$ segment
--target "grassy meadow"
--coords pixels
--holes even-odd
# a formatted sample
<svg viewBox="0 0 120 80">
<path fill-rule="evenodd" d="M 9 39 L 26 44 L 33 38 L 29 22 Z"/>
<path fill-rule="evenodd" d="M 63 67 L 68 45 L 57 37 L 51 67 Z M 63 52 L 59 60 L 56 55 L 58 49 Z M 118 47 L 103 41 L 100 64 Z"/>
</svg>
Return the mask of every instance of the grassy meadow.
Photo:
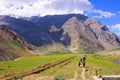
<svg viewBox="0 0 120 80">
<path fill-rule="evenodd" d="M 76 78 L 78 80 L 82 80 L 81 77 L 82 67 L 78 68 L 78 63 L 81 57 L 84 57 L 82 56 L 87 55 L 87 64 L 85 70 L 86 68 L 85 74 L 86 80 L 91 80 L 91 77 L 94 75 L 120 75 L 120 66 L 119 64 L 115 64 L 113 61 L 117 59 L 120 59 L 120 56 L 109 56 L 93 54 L 56 54 L 58 53 L 51 55 L 40 56 L 26 57 L 22 57 L 12 61 L 0 62 L 0 75 L 8 74 L 12 74 L 20 72 L 25 70 L 30 69 L 34 67 L 42 65 L 48 63 L 53 62 L 67 58 L 71 56 L 77 56 L 74 58 L 69 60 L 58 65 L 48 69 L 44 71 L 39 73 L 39 75 L 44 76 L 51 76 L 58 77 L 60 76 L 64 78 L 65 79 L 72 79 Z"/>
</svg>

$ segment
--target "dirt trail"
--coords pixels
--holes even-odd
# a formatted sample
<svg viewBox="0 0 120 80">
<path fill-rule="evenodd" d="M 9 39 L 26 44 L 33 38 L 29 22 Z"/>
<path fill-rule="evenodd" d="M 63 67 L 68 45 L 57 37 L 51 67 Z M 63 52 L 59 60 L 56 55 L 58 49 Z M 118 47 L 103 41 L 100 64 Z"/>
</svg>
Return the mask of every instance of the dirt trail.
<svg viewBox="0 0 120 80">
<path fill-rule="evenodd" d="M 85 80 L 85 68 L 82 68 L 81 76 L 82 80 Z"/>
<path fill-rule="evenodd" d="M 72 79 L 68 79 L 71 80 L 80 80 L 78 79 L 82 80 L 80 79 L 85 80 L 85 70 L 87 69 L 83 68 L 79 68 L 81 69 L 80 77 L 79 74 L 77 71 L 77 69 L 74 74 L 74 78 Z"/>
<path fill-rule="evenodd" d="M 54 77 L 45 76 L 41 76 L 38 74 L 33 74 L 28 76 L 27 76 L 22 79 L 23 80 L 54 80 Z"/>
<path fill-rule="evenodd" d="M 74 79 L 77 80 L 77 75 L 78 77 L 77 71 L 75 71 Z"/>
</svg>

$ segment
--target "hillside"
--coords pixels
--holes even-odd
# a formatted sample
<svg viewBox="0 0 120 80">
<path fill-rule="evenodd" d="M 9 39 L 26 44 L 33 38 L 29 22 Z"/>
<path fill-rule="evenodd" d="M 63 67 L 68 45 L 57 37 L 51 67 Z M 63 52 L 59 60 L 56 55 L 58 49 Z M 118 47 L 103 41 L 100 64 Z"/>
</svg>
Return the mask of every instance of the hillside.
<svg viewBox="0 0 120 80">
<path fill-rule="evenodd" d="M 1 26 L 2 24 L 7 25 L 7 27 L 15 31 L 20 35 L 23 37 L 32 44 L 39 47 L 48 47 L 52 45 L 53 48 L 53 44 L 60 44 L 62 47 L 63 48 L 59 47 L 62 51 L 63 50 L 64 52 L 63 47 L 69 49 L 69 51 L 74 52 L 72 53 L 77 53 L 82 52 L 80 53 L 89 52 L 94 52 L 104 50 L 108 50 L 118 48 L 120 47 L 120 41 L 118 37 L 113 33 L 109 31 L 109 30 L 105 25 L 101 24 L 98 20 L 94 19 L 91 19 L 86 16 L 79 14 L 68 14 L 64 15 L 50 15 L 43 17 L 34 16 L 30 18 L 24 18 L 20 17 L 18 18 L 7 16 L 0 16 L 0 22 Z"/>
<path fill-rule="evenodd" d="M 34 50 L 37 48 L 26 41 L 26 40 L 21 37 L 15 32 L 9 29 L 4 26 L 0 26 L 0 61 L 9 60 L 15 59 L 15 58 L 23 56 L 29 56 L 34 55 L 32 52 L 32 50 Z"/>
<path fill-rule="evenodd" d="M 62 27 L 64 31 L 62 34 L 63 34 L 63 37 L 61 38 L 64 42 L 68 42 L 64 40 L 67 38 L 64 36 L 68 35 L 68 38 L 69 36 L 71 40 L 69 44 L 70 44 L 70 48 L 71 50 L 75 49 L 73 50 L 80 52 L 82 50 L 88 52 L 103 50 L 107 50 L 116 48 L 120 46 L 120 42 L 117 36 L 111 32 L 109 30 L 105 25 L 100 24 L 97 20 L 93 19 L 86 19 L 86 21 L 83 21 L 76 17 L 73 17 L 69 19 Z"/>
</svg>

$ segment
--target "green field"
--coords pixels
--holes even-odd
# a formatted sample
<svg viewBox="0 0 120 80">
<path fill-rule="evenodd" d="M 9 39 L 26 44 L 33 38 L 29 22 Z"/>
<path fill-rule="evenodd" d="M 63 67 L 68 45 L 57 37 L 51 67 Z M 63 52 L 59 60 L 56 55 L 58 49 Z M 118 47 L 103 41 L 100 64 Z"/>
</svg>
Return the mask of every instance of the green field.
<svg viewBox="0 0 120 80">
<path fill-rule="evenodd" d="M 68 78 L 72 79 L 75 78 L 76 74 L 77 76 L 77 80 L 81 80 L 81 75 L 82 67 L 80 68 L 78 68 L 78 62 L 80 58 L 84 56 L 84 54 L 63 54 L 59 55 L 53 54 L 55 55 L 38 56 L 30 57 L 22 57 L 17 59 L 13 61 L 0 62 L 0 75 L 9 74 L 17 73 L 28 69 L 32 69 L 34 67 L 42 65 L 48 63 L 53 62 L 67 58 L 71 56 L 76 56 L 76 57 L 65 62 L 54 67 L 48 69 L 44 71 L 39 73 L 42 76 L 52 76 L 56 77 L 60 76 L 64 78 L 65 79 L 70 79 Z M 97 74 L 102 75 L 120 75 L 120 65 L 114 63 L 113 61 L 120 58 L 120 56 L 106 56 L 94 54 L 86 54 L 87 56 L 87 64 L 85 74 L 86 80 L 90 80 L 92 76 Z"/>
</svg>

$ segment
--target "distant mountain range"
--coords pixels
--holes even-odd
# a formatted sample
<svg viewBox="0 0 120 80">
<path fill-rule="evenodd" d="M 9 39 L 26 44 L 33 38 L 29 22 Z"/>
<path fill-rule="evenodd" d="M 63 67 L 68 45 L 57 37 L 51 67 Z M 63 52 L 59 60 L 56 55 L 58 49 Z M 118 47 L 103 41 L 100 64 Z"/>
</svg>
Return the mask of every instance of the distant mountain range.
<svg viewBox="0 0 120 80">
<path fill-rule="evenodd" d="M 118 48 L 120 47 L 120 40 L 114 33 L 110 32 L 108 28 L 104 25 L 102 25 L 99 21 L 95 19 L 91 19 L 86 16 L 79 14 L 67 14 L 65 15 L 55 15 L 42 17 L 34 16 L 30 18 L 17 17 L 19 18 L 8 16 L 0 16 L 0 25 L 4 25 L 8 28 L 15 31 L 16 32 L 25 39 L 32 44 L 39 47 L 45 47 L 52 46 L 51 49 L 53 46 L 57 47 L 58 51 L 66 51 L 67 49 L 72 52 L 75 53 L 90 52 L 94 52 L 102 50 L 108 50 Z M 53 52 L 55 51 L 53 50 L 52 50 Z M 66 49 L 63 49 L 64 48 Z"/>
</svg>

